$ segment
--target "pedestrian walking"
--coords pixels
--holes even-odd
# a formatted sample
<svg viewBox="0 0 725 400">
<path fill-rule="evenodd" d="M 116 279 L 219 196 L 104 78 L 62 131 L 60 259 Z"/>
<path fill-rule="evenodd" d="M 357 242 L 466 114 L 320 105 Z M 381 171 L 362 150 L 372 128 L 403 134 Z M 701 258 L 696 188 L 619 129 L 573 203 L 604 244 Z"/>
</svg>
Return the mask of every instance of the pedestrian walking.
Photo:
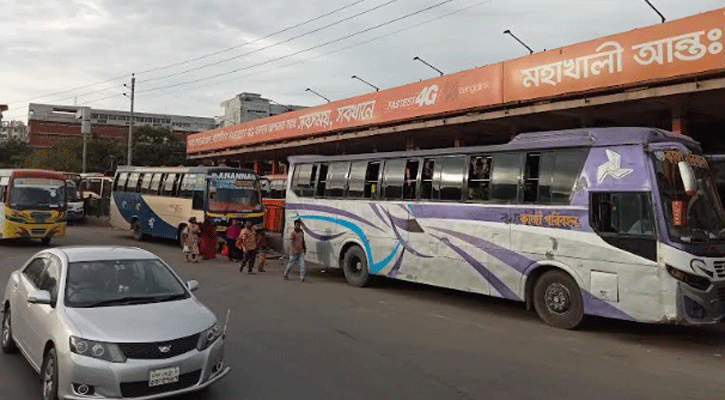
<svg viewBox="0 0 725 400">
<path fill-rule="evenodd" d="M 201 243 L 200 252 L 204 260 L 212 259 L 216 258 L 217 245 L 218 241 L 217 237 L 216 228 L 209 219 L 205 219 L 200 227 L 201 233 L 200 235 L 201 239 Z"/>
<path fill-rule="evenodd" d="M 256 236 L 252 228 L 252 220 L 246 220 L 244 228 L 237 239 L 236 246 L 241 249 L 243 253 L 240 268 L 240 272 L 243 272 L 245 266 L 248 266 L 248 274 L 254 274 L 253 269 L 257 253 L 256 240 Z"/>
<path fill-rule="evenodd" d="M 200 228 L 195 217 L 191 217 L 188 222 L 188 225 L 184 229 L 182 233 L 184 239 L 183 242 L 184 243 L 183 250 L 186 261 L 192 261 L 198 264 L 199 250 L 199 242 Z"/>
<path fill-rule="evenodd" d="M 293 266 L 297 264 L 299 268 L 300 278 L 301 283 L 305 281 L 305 273 L 304 258 L 306 251 L 306 246 L 304 238 L 304 232 L 302 229 L 302 220 L 298 218 L 294 222 L 294 229 L 290 236 L 290 257 L 284 272 L 284 280 L 288 279 L 289 273 Z"/>
<path fill-rule="evenodd" d="M 264 267 L 266 260 L 268 247 L 267 244 L 266 232 L 265 229 L 260 227 L 256 231 L 256 242 L 259 261 L 257 269 L 258 269 L 258 272 L 265 272 Z"/>
<path fill-rule="evenodd" d="M 229 253 L 228 257 L 230 261 L 241 261 L 241 255 L 239 250 L 236 246 L 236 242 L 241 232 L 242 228 L 236 219 L 233 219 L 230 226 L 227 231 L 226 241 Z"/>
</svg>

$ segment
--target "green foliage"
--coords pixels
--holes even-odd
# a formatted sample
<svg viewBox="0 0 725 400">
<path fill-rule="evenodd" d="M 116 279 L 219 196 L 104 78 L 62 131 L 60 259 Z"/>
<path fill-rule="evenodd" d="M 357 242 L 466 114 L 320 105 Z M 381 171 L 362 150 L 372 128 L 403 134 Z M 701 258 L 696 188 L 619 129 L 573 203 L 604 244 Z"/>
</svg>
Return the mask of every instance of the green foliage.
<svg viewBox="0 0 725 400">
<path fill-rule="evenodd" d="M 10 139 L 10 140 L 0 143 L 0 168 L 17 168 L 22 166 L 27 158 L 32 153 L 32 149 L 26 143 L 16 139 Z"/>
<path fill-rule="evenodd" d="M 174 134 L 169 128 L 160 128 L 144 126 L 134 129 L 134 143 L 133 164 L 139 166 L 174 166 L 183 165 L 186 161 L 186 142 Z"/>
<path fill-rule="evenodd" d="M 27 168 L 36 168 L 72 172 L 82 172 L 82 156 L 83 142 L 82 138 L 70 138 L 47 149 L 42 149 L 36 150 L 27 158 L 23 166 Z M 111 159 L 120 160 L 124 159 L 124 150 L 117 139 L 101 138 L 96 134 L 92 134 L 87 141 L 87 172 L 105 172 L 110 166 Z"/>
</svg>

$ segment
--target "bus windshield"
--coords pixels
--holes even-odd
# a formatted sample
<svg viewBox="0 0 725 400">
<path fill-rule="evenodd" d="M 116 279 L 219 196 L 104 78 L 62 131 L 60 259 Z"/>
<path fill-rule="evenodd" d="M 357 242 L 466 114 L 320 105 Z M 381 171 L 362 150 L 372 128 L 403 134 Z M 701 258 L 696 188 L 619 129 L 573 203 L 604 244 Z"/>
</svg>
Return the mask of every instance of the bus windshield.
<svg viewBox="0 0 725 400">
<path fill-rule="evenodd" d="M 76 202 L 81 201 L 79 194 L 78 189 L 74 181 L 68 179 L 67 184 L 67 198 L 68 202 Z"/>
<path fill-rule="evenodd" d="M 706 161 L 701 155 L 690 154 L 686 159 L 694 171 L 696 184 L 696 191 L 692 191 L 688 194 L 685 190 L 678 163 L 685 159 L 680 151 L 672 150 L 655 152 L 653 157 L 657 181 L 670 239 L 677 242 L 686 243 L 718 241 L 725 240 L 725 212 L 718 198 L 715 186 Z"/>
<path fill-rule="evenodd" d="M 17 210 L 32 209 L 64 209 L 66 204 L 65 181 L 46 178 L 23 178 L 15 178 L 13 181 L 9 199 L 10 207 Z"/>
<path fill-rule="evenodd" d="M 256 209 L 260 204 L 260 189 L 258 181 L 233 181 L 212 179 L 210 183 L 208 205 L 208 211 L 214 213 L 237 212 L 244 212 Z"/>
</svg>

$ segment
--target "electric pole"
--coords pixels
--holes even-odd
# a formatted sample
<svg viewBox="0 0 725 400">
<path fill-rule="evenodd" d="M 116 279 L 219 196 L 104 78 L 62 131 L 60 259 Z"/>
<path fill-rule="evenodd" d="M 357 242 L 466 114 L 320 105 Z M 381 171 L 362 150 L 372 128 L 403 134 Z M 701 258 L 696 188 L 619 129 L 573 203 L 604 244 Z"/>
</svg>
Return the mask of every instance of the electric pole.
<svg viewBox="0 0 725 400">
<path fill-rule="evenodd" d="M 130 89 L 130 95 L 123 93 L 130 98 L 130 114 L 129 129 L 128 140 L 127 161 L 127 165 L 130 166 L 132 165 L 132 142 L 133 138 L 134 116 L 134 103 L 135 81 L 135 74 L 132 74 Z M 124 84 L 124 86 L 129 87 L 128 85 Z"/>
</svg>

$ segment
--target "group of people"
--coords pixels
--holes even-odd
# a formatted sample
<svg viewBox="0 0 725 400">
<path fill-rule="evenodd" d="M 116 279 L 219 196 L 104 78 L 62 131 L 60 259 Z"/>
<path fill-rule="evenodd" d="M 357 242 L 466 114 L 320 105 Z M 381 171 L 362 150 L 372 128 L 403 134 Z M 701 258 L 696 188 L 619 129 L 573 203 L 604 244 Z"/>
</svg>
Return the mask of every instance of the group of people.
<svg viewBox="0 0 725 400">
<path fill-rule="evenodd" d="M 245 220 L 243 228 L 237 220 L 233 220 L 227 230 L 225 250 L 230 261 L 241 261 L 239 271 L 243 272 L 246 266 L 247 274 L 254 274 L 255 263 L 258 258 L 257 272 L 265 272 L 264 266 L 266 261 L 267 242 L 265 233 L 263 229 L 255 230 L 251 220 Z M 188 224 L 183 232 L 183 251 L 187 261 L 198 262 L 199 257 L 206 260 L 216 258 L 218 238 L 215 226 L 207 219 L 199 225 L 195 217 L 191 217 Z M 300 275 L 300 281 L 305 282 L 304 256 L 306 249 L 302 227 L 302 221 L 298 219 L 294 221 L 295 228 L 290 236 L 290 258 L 283 276 L 287 280 L 290 270 L 295 264 L 299 267 Z"/>
</svg>

